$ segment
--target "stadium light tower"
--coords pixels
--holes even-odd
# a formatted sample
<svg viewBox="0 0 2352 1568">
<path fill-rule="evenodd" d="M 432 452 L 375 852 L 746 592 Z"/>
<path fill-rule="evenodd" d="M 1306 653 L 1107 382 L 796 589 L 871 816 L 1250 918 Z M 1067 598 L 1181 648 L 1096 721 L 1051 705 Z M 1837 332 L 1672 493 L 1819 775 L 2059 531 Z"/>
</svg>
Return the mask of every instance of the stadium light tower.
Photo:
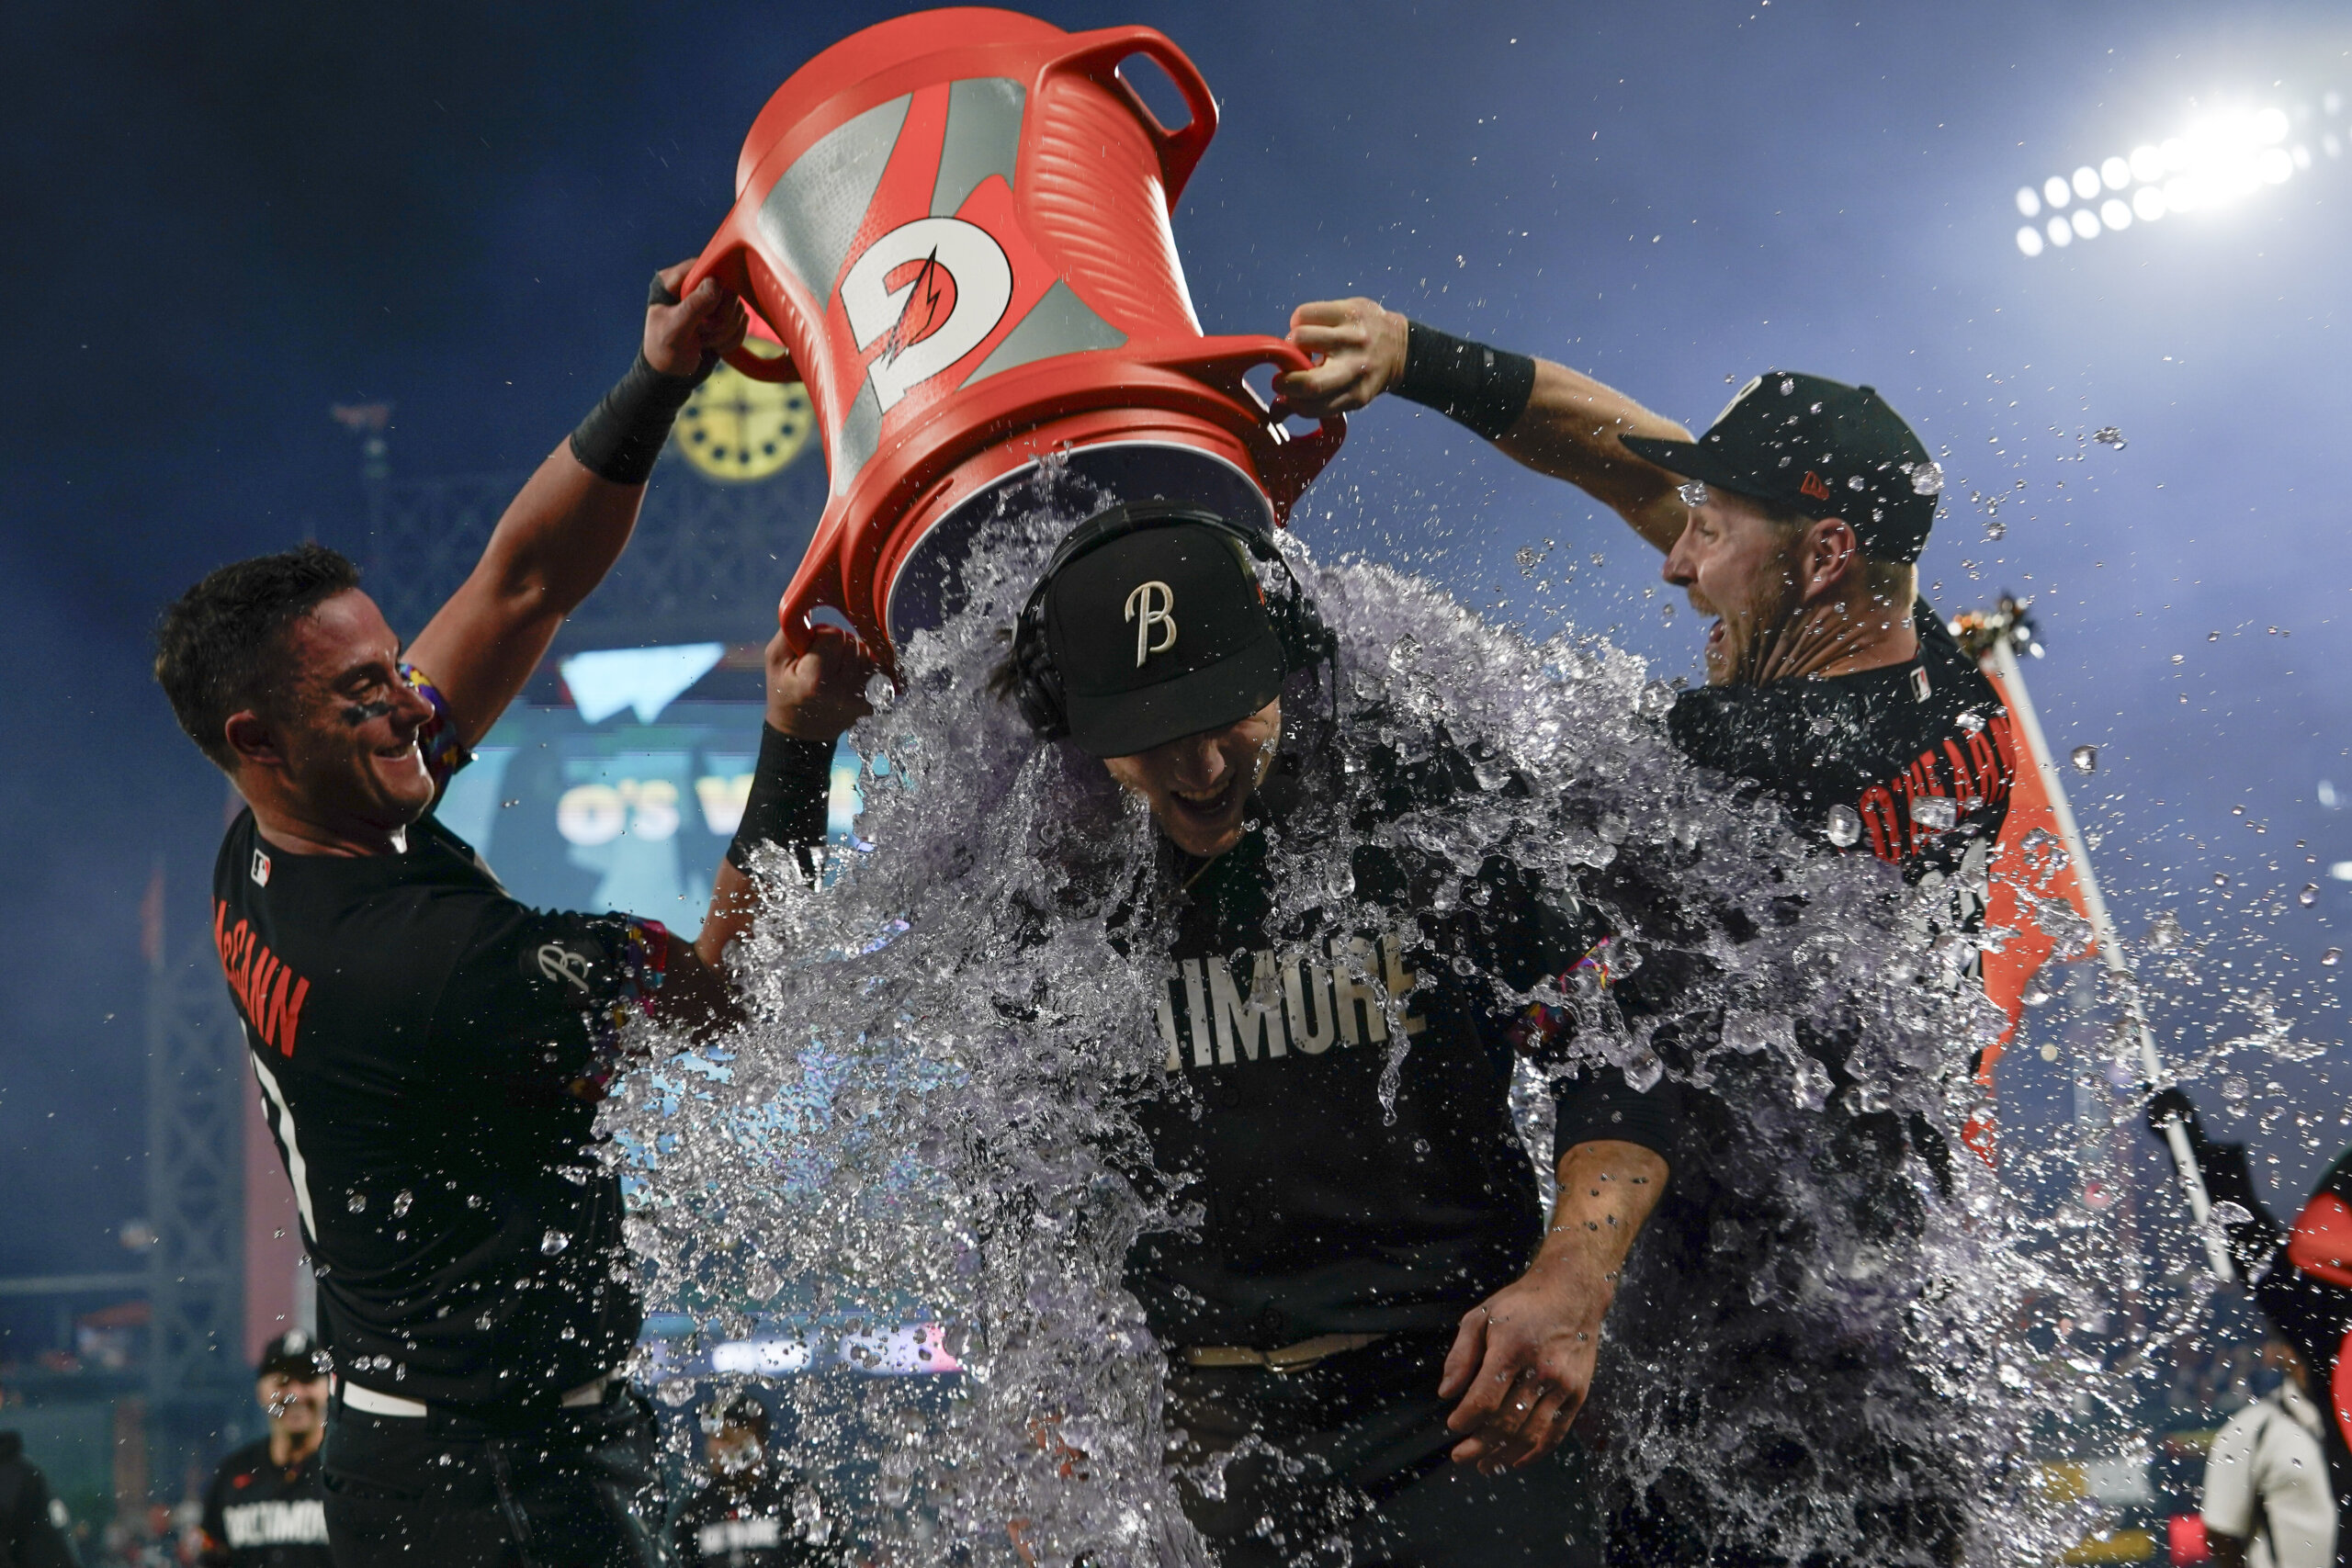
<svg viewBox="0 0 2352 1568">
<path fill-rule="evenodd" d="M 2321 96 L 2315 115 L 2308 103 L 2292 114 L 2278 105 L 2224 109 L 2202 115 L 2176 135 L 2043 179 L 2019 187 L 2015 195 L 2016 212 L 2027 221 L 2014 233 L 2017 249 L 2028 258 L 2173 215 L 2219 211 L 2345 154 L 2352 129 L 2344 122 L 2344 96 L 2333 89 Z"/>
</svg>

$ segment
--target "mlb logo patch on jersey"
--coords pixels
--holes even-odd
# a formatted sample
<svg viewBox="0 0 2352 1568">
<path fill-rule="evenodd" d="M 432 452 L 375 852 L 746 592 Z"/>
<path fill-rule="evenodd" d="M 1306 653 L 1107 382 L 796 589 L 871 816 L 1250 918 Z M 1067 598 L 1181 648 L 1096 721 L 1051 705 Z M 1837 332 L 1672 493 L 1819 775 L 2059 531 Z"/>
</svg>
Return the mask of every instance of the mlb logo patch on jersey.
<svg viewBox="0 0 2352 1568">
<path fill-rule="evenodd" d="M 256 847 L 254 852 L 250 872 L 251 880 L 257 886 L 266 886 L 271 874 L 271 861 L 265 852 Z"/>
</svg>

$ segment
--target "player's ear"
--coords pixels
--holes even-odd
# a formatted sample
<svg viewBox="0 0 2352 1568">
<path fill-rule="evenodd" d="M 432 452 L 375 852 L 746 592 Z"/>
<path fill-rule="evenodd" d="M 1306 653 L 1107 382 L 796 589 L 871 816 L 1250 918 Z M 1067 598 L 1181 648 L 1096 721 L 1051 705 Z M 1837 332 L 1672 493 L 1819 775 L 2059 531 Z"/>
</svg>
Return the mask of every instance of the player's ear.
<svg viewBox="0 0 2352 1568">
<path fill-rule="evenodd" d="M 1808 601 L 1825 597 L 1838 592 L 1850 575 L 1863 570 L 1858 539 L 1851 526 L 1840 516 L 1819 519 L 1808 528 L 1804 558 L 1804 596 Z"/>
<path fill-rule="evenodd" d="M 281 765 L 284 760 L 273 728 L 262 716 L 251 709 L 242 709 L 229 716 L 224 725 L 224 739 L 230 751 L 241 767 L 248 763 L 268 766 Z"/>
</svg>

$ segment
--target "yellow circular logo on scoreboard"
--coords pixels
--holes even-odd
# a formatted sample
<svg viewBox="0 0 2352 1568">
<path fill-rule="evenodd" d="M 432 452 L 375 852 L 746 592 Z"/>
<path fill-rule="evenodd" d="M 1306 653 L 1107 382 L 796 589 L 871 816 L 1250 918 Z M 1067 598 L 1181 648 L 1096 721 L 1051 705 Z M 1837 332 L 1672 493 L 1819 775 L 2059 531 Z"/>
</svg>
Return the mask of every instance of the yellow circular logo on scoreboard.
<svg viewBox="0 0 2352 1568">
<path fill-rule="evenodd" d="M 775 383 L 755 380 L 722 362 L 687 401 L 678 418 L 675 440 L 692 466 L 711 478 L 730 482 L 756 481 L 771 477 L 788 466 L 800 453 L 815 423 L 806 388 L 798 382 Z"/>
</svg>

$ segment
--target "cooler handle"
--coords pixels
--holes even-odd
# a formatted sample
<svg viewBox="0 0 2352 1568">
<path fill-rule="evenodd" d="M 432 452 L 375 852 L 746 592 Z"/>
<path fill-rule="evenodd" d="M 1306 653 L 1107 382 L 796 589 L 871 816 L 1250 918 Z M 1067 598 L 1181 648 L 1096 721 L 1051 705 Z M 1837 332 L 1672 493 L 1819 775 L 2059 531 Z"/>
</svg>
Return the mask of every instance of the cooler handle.
<svg viewBox="0 0 2352 1568">
<path fill-rule="evenodd" d="M 1260 364 L 1272 364 L 1287 372 L 1311 368 L 1312 358 L 1287 339 L 1253 335 L 1230 335 L 1130 345 L 1126 353 L 1138 361 L 1183 373 L 1254 402 L 1258 396 L 1243 378 Z M 1288 433 L 1276 414 L 1280 400 L 1266 411 L 1262 425 L 1270 449 L 1261 454 L 1261 474 L 1280 520 L 1286 523 L 1288 511 L 1343 444 L 1347 424 L 1344 415 L 1325 416 L 1315 431 L 1296 436 Z"/>
<path fill-rule="evenodd" d="M 737 231 L 737 212 L 731 210 L 680 285 L 681 298 L 707 279 L 715 279 L 743 302 L 747 310 L 758 313 L 758 305 L 750 288 L 743 259 L 744 244 Z M 803 381 L 788 349 L 775 357 L 763 357 L 741 345 L 724 355 L 725 362 L 750 379 L 772 384 Z M 783 334 L 772 321 L 765 322 L 781 345 Z"/>
<path fill-rule="evenodd" d="M 1115 77 L 1118 62 L 1140 53 L 1162 68 L 1183 97 L 1192 118 L 1183 128 L 1171 131 L 1161 125 L 1133 85 L 1118 78 L 1159 146 L 1167 205 L 1171 211 L 1216 130 L 1218 116 L 1217 105 L 1198 69 L 1174 42 L 1153 28 L 1136 26 L 1083 33 L 1077 47 L 1042 67 L 1040 76 L 1060 70 Z"/>
<path fill-rule="evenodd" d="M 811 613 L 820 606 L 830 607 L 849 618 L 869 648 L 888 646 L 875 641 L 876 629 L 863 624 L 846 608 L 847 594 L 842 581 L 837 540 L 831 531 L 821 527 L 778 605 L 779 628 L 788 649 L 796 658 L 808 651 L 811 642 Z"/>
</svg>

